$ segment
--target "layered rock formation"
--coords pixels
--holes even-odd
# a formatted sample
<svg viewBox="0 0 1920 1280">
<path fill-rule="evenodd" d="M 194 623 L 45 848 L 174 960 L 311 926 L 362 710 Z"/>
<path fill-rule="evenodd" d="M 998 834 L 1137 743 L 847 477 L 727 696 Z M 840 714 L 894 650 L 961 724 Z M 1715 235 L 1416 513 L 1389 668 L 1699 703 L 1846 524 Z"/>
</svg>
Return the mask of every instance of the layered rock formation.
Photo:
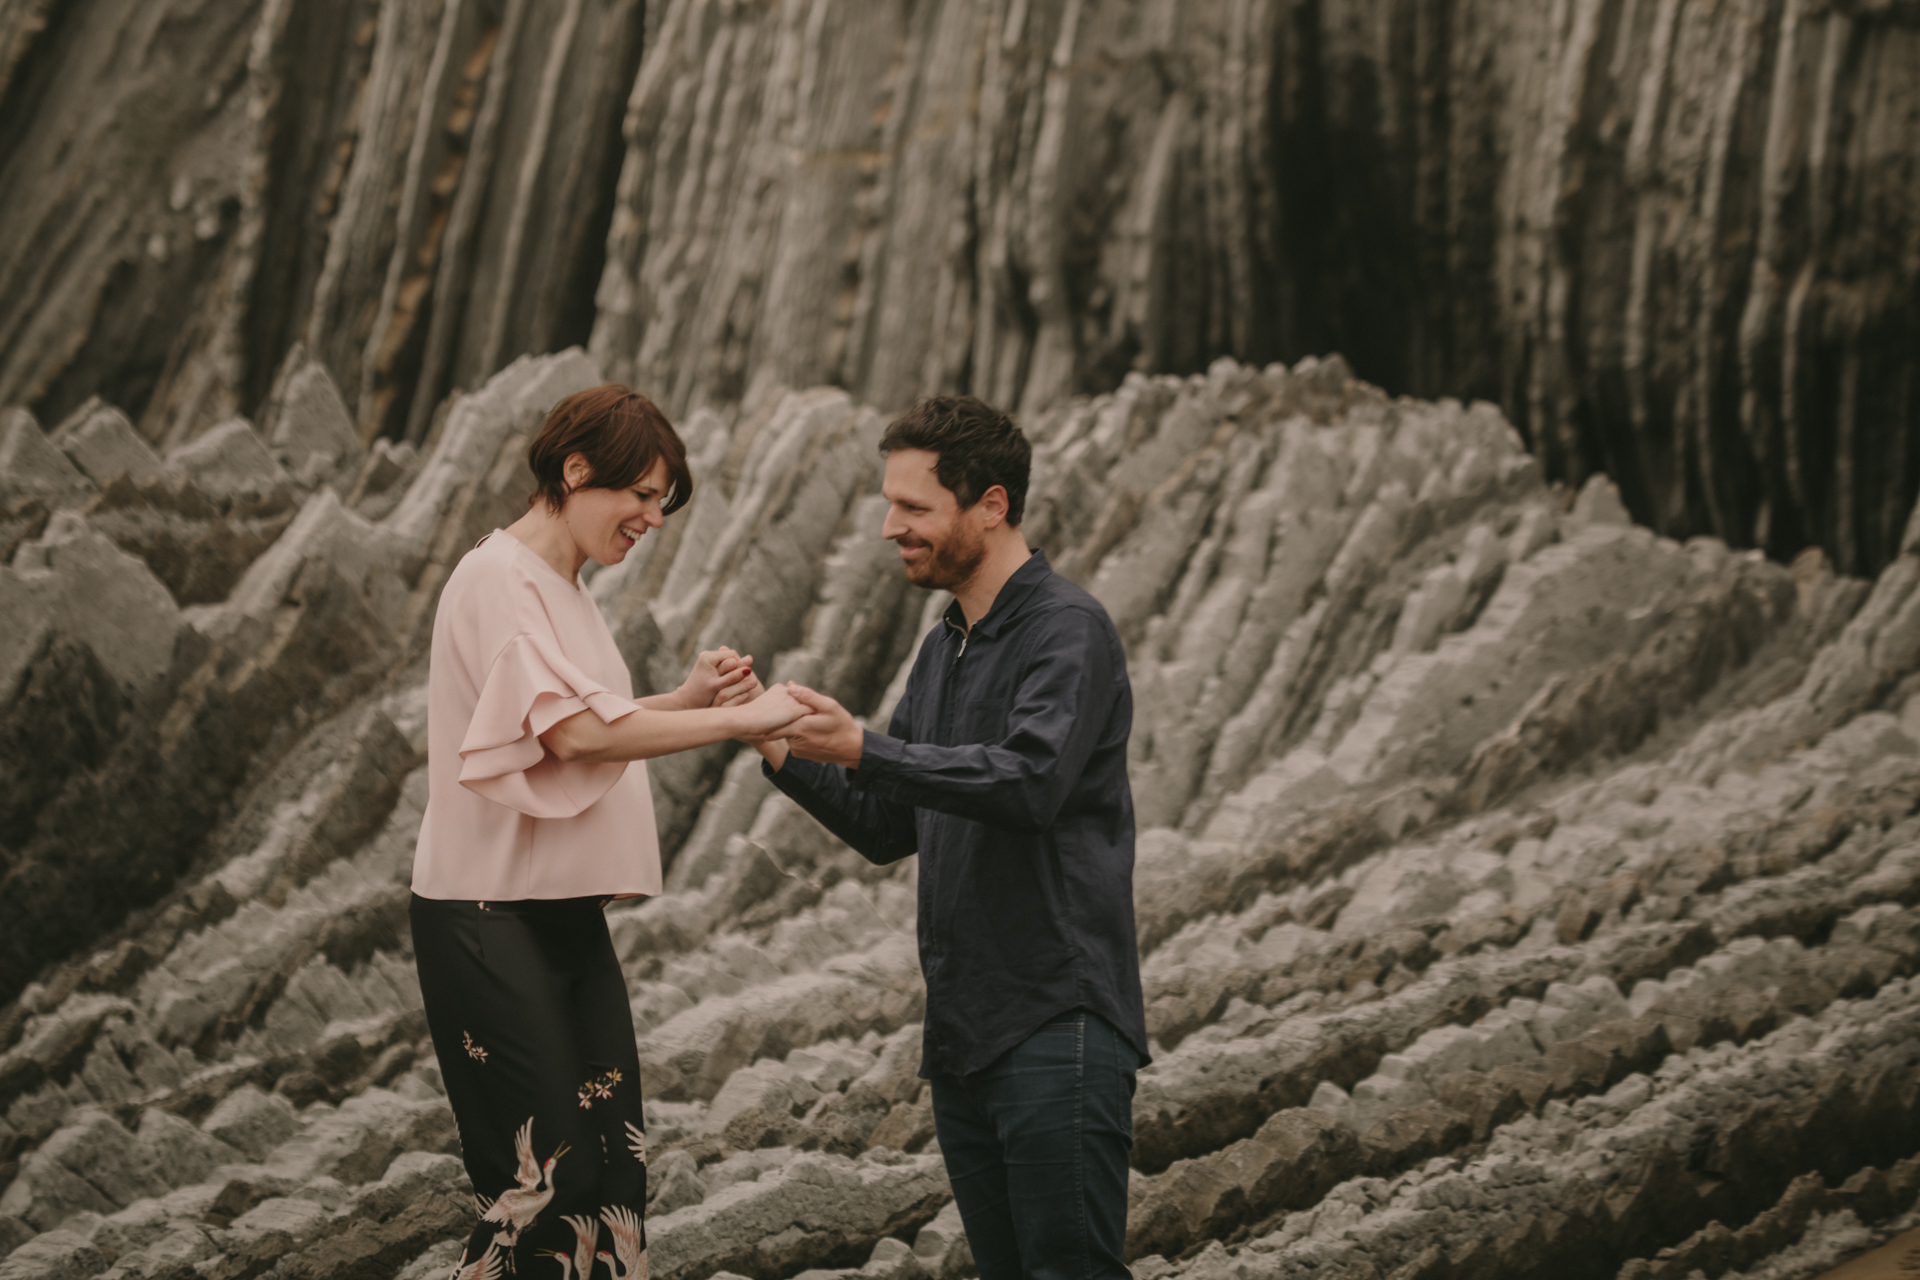
<svg viewBox="0 0 1920 1280">
<path fill-rule="evenodd" d="M 1632 524 L 1609 481 L 1553 488 L 1497 409 L 1390 399 L 1332 360 L 1147 378 L 1028 417 L 1037 457 L 1027 533 L 1108 606 L 1127 641 L 1137 709 L 1132 766 L 1142 829 L 1136 891 L 1154 1062 L 1140 1077 L 1129 1248 L 1139 1276 L 1804 1276 L 1914 1220 L 1920 1169 L 1920 522 L 1876 581 L 1836 575 L 1817 550 L 1784 567 L 1704 538 L 1677 544 Z M 425 1276 L 452 1262 L 471 1211 L 407 953 L 404 886 L 424 793 L 422 644 L 438 582 L 476 535 L 512 514 L 529 486 L 518 452 L 546 404 L 601 373 L 576 352 L 518 363 L 454 405 L 425 453 L 347 449 L 346 408 L 320 364 L 291 367 L 261 422 L 222 425 L 224 445 L 151 456 L 111 407 L 91 404 L 50 435 L 16 412 L 0 445 L 17 546 L 0 595 L 32 628 L 5 651 L 8 770 L 6 930 L 17 996 L 0 1019 L 0 1276 Z M 971 1268 L 939 1165 L 918 1059 L 912 862 L 873 869 L 770 790 L 751 755 L 714 748 L 652 770 L 671 859 L 668 896 L 609 912 L 633 996 L 649 1103 L 652 1266 L 659 1276 L 959 1278 Z M 881 718 L 939 601 L 905 587 L 879 530 L 877 414 L 840 390 L 764 388 L 739 411 L 684 417 L 699 484 L 692 506 L 592 584 L 643 689 L 665 687 L 697 648 L 724 640 Z M 188 537 L 246 562 L 229 584 L 181 573 Z M 30 949 L 14 941 L 72 902 L 86 909 Z"/>
<path fill-rule="evenodd" d="M 619 160 L 619 114 L 639 62 L 642 16 L 637 0 L 438 0 L 425 4 L 293 0 L 17 2 L 0 10 L 0 292 L 11 301 L 0 327 L 0 404 L 26 403 L 56 419 L 95 393 L 125 409 L 151 443 L 172 447 L 239 409 L 256 415 L 291 344 L 304 343 L 344 390 L 358 435 L 419 443 L 449 387 L 475 387 L 523 351 L 553 351 L 587 337 Z"/>
<path fill-rule="evenodd" d="M 1893 560 L 1920 481 L 1920 395 L 1908 366 L 1920 329 L 1920 11 L 1908 0 L 1562 0 L 1244 0 L 970 0 L 744 4 L 725 0 L 526 0 L 216 0 L 15 0 L 0 8 L 0 297 L 0 399 L 56 421 L 101 393 L 168 448 L 238 411 L 258 416 L 288 345 L 298 340 L 333 373 L 360 435 L 420 444 L 449 390 L 474 388 L 515 356 L 587 341 L 608 375 L 642 384 L 672 409 L 735 408 L 759 386 L 832 384 L 889 411 L 921 393 L 958 387 L 1030 412 L 1117 386 L 1128 371 L 1195 373 L 1220 354 L 1256 364 L 1342 350 L 1362 375 L 1395 391 L 1497 400 L 1558 481 L 1609 473 L 1636 519 L 1674 538 L 1706 533 L 1784 559 L 1819 544 L 1842 571 L 1869 575 Z"/>
</svg>

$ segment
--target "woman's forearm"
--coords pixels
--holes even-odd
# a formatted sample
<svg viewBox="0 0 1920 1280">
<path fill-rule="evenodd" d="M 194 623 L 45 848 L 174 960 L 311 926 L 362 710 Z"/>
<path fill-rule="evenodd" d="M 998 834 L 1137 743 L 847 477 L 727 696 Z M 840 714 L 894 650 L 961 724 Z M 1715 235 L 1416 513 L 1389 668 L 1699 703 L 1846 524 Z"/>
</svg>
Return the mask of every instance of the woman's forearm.
<svg viewBox="0 0 1920 1280">
<path fill-rule="evenodd" d="M 640 709 L 608 724 L 592 711 L 583 711 L 555 725 L 540 737 L 543 744 L 560 760 L 602 763 L 649 759 L 720 742 L 742 735 L 751 728 L 744 708 L 728 707 L 670 711 L 649 708 L 643 701 Z"/>
<path fill-rule="evenodd" d="M 650 695 L 636 700 L 637 704 L 644 709 L 665 712 L 675 712 L 687 709 L 684 699 L 679 690 L 667 693 Z"/>
</svg>

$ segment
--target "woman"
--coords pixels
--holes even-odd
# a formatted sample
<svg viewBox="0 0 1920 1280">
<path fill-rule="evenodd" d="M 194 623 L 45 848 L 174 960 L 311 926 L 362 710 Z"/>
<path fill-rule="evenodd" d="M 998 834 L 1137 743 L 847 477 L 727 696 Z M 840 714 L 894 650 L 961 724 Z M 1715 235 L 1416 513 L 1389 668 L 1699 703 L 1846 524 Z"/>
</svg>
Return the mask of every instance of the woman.
<svg viewBox="0 0 1920 1280">
<path fill-rule="evenodd" d="M 534 1262 L 584 1279 L 602 1258 L 618 1279 L 644 1276 L 645 1141 L 636 1045 L 625 985 L 601 909 L 612 897 L 659 894 L 661 870 L 646 768 L 631 762 L 780 728 L 806 712 L 784 689 L 762 693 L 748 658 L 723 650 L 702 654 L 679 690 L 634 701 L 627 667 L 578 571 L 588 558 L 613 565 L 690 498 L 692 486 L 683 443 L 654 404 L 624 387 L 608 385 L 571 395 L 552 410 L 527 454 L 537 485 L 525 517 L 485 538 L 453 569 L 437 607 L 429 673 L 429 800 L 418 840 L 410 914 L 425 1010 L 482 1214 L 458 1271 L 477 1280 L 509 1270 L 530 1276 Z"/>
</svg>

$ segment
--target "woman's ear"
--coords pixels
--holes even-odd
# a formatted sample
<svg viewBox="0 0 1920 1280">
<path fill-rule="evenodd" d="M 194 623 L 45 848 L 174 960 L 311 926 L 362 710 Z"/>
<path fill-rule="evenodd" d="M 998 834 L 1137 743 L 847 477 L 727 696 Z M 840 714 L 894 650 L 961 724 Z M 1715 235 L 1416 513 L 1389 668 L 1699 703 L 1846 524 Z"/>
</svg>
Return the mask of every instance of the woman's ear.
<svg viewBox="0 0 1920 1280">
<path fill-rule="evenodd" d="M 563 477 L 570 492 L 588 485 L 592 479 L 592 467 L 585 454 L 577 452 L 568 456 L 563 464 Z"/>
</svg>

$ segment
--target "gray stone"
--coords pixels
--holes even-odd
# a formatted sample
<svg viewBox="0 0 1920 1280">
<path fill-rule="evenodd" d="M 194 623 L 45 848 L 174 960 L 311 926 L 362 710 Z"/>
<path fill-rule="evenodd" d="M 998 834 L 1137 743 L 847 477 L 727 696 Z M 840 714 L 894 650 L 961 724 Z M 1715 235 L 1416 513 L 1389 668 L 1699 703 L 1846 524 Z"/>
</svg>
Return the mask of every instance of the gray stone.
<svg viewBox="0 0 1920 1280">
<path fill-rule="evenodd" d="M 799 1153 L 779 1169 L 751 1182 L 740 1182 L 710 1195 L 703 1203 L 648 1222 L 649 1250 L 653 1274 L 663 1280 L 676 1280 L 731 1267 L 760 1274 L 775 1269 L 789 1275 L 852 1247 L 919 1226 L 932 1218 L 948 1194 L 937 1156 L 903 1157 L 898 1162 L 856 1161 L 822 1153 Z"/>
<path fill-rule="evenodd" d="M 202 1121 L 201 1128 L 215 1139 L 244 1153 L 250 1159 L 259 1160 L 300 1131 L 301 1125 L 291 1104 L 283 1095 L 263 1093 L 252 1085 L 244 1085 L 226 1096 Z"/>
<path fill-rule="evenodd" d="M 109 1260 L 83 1236 L 68 1231 L 50 1231 L 33 1239 L 0 1260 L 0 1280 L 85 1280 L 106 1270 Z"/>
<path fill-rule="evenodd" d="M 0 567 L 0 610 L 10 621 L 0 642 L 0 693 L 10 693 L 49 632 L 83 640 L 123 689 L 135 693 L 148 691 L 169 672 L 173 658 L 173 642 L 184 621 L 171 596 L 145 565 L 93 531 L 77 513 L 57 513 L 39 540 L 22 546 L 12 568 Z"/>
<path fill-rule="evenodd" d="M 122 474 L 139 483 L 161 478 L 164 464 L 120 410 L 95 398 L 78 409 L 52 433 L 52 440 L 95 485 L 104 486 Z"/>
<path fill-rule="evenodd" d="M 112 1280 L 155 1280 L 180 1274 L 182 1270 L 219 1257 L 221 1252 L 207 1230 L 197 1225 L 188 1224 L 179 1226 L 136 1252 L 120 1256 L 106 1275 Z"/>
<path fill-rule="evenodd" d="M 0 1198 L 0 1214 L 22 1219 L 42 1231 L 50 1230 L 79 1212 L 110 1214 L 142 1197 L 163 1194 L 170 1189 L 152 1152 L 109 1115 L 93 1111 L 55 1133 L 24 1159 L 16 1177 Z"/>
<path fill-rule="evenodd" d="M 23 409 L 0 410 L 0 505 L 14 506 L 30 499 L 39 499 L 51 507 L 75 505 L 96 487 L 47 436 L 30 413 Z"/>
<path fill-rule="evenodd" d="M 210 1133 L 173 1114 L 150 1107 L 142 1114 L 138 1131 L 139 1141 L 153 1152 L 161 1175 L 172 1186 L 182 1186 L 205 1180 L 218 1165 L 241 1162 L 247 1157 L 238 1149 Z"/>
<path fill-rule="evenodd" d="M 296 347 L 289 355 L 264 416 L 263 428 L 269 448 L 290 474 L 309 487 L 344 471 L 360 467 L 366 452 L 343 398 L 326 368 Z"/>
<path fill-rule="evenodd" d="M 250 422 L 242 418 L 232 418 L 218 424 L 196 438 L 168 452 L 165 461 L 168 468 L 182 474 L 204 493 L 214 498 L 231 498 L 246 494 L 263 495 L 291 485 L 291 479 Z"/>
<path fill-rule="evenodd" d="M 669 1149 L 650 1159 L 648 1174 L 648 1213 L 650 1217 L 670 1214 L 682 1208 L 700 1203 L 707 1196 L 707 1186 L 699 1175 L 697 1163 L 685 1150 Z"/>
<path fill-rule="evenodd" d="M 949 1202 L 915 1235 L 913 1253 L 924 1274 L 932 1280 L 951 1280 L 972 1272 L 974 1264 L 957 1203 Z"/>
</svg>

